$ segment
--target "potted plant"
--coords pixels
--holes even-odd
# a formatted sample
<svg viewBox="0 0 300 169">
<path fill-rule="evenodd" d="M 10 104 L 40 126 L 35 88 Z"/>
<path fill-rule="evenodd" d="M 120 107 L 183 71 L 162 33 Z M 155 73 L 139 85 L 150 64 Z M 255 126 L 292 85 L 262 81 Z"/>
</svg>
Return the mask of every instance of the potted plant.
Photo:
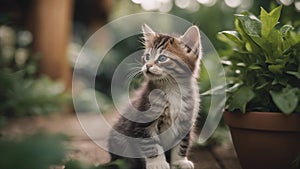
<svg viewBox="0 0 300 169">
<path fill-rule="evenodd" d="M 280 27 L 278 23 L 281 13 L 282 6 L 278 6 L 269 13 L 261 7 L 260 19 L 247 12 L 236 15 L 235 24 L 235 31 L 222 31 L 217 35 L 220 39 L 230 45 L 231 49 L 223 58 L 223 62 L 227 71 L 226 73 L 227 81 L 226 87 L 227 95 L 226 110 L 224 114 L 224 120 L 229 125 L 234 146 L 243 169 L 289 169 L 300 168 L 299 163 L 300 145 L 300 64 L 300 33 L 295 30 L 291 25 L 284 25 Z"/>
</svg>

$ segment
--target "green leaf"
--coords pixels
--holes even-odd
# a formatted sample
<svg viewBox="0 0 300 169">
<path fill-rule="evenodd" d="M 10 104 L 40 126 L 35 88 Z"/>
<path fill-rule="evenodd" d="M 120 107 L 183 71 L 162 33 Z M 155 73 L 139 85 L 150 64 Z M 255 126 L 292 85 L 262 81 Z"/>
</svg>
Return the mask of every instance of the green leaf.
<svg viewBox="0 0 300 169">
<path fill-rule="evenodd" d="M 248 69 L 253 70 L 259 70 L 263 68 L 261 66 L 256 64 L 253 64 L 249 66 Z"/>
<path fill-rule="evenodd" d="M 252 37 L 253 41 L 263 50 L 266 60 L 266 62 L 270 63 L 274 63 L 275 59 L 283 53 L 282 48 L 282 38 L 280 32 L 277 30 L 270 30 L 269 35 L 270 36 L 266 39 L 267 38 L 257 37 Z"/>
<path fill-rule="evenodd" d="M 280 64 L 278 65 L 269 65 L 268 68 L 271 72 L 277 74 L 281 74 L 283 69 L 283 66 L 285 66 Z"/>
<path fill-rule="evenodd" d="M 269 85 L 269 82 L 265 82 L 261 84 L 255 88 L 255 89 L 259 90 Z"/>
<path fill-rule="evenodd" d="M 235 83 L 235 84 L 227 89 L 225 90 L 228 92 L 232 92 L 232 93 L 238 89 L 242 84 L 238 83 Z"/>
<path fill-rule="evenodd" d="M 282 7 L 283 6 L 280 6 L 274 9 L 269 13 L 262 8 L 261 9 L 260 20 L 261 18 L 261 33 L 263 38 L 267 38 L 269 35 L 271 31 L 275 26 L 278 22 L 280 15 Z"/>
<path fill-rule="evenodd" d="M 261 51 L 259 47 L 257 45 L 252 39 L 254 36 L 250 37 L 249 32 L 250 31 L 245 29 L 247 29 L 247 26 L 245 26 L 245 21 L 248 16 L 249 19 L 249 16 L 241 15 L 236 15 L 235 23 L 235 27 L 238 33 L 240 34 L 241 38 L 245 45 L 245 47 L 249 52 L 257 54 L 262 52 Z M 255 37 L 259 38 L 259 36 L 255 36 Z M 256 34 L 258 33 L 254 33 L 252 34 Z"/>
<path fill-rule="evenodd" d="M 300 72 L 288 71 L 286 73 L 294 76 L 298 78 L 299 80 L 300 78 Z"/>
<path fill-rule="evenodd" d="M 241 23 L 243 27 L 243 29 L 245 32 L 246 33 L 250 36 L 256 37 L 260 37 L 261 33 L 261 24 L 259 20 L 257 19 L 251 18 L 250 16 L 242 15 L 236 15 L 237 18 Z"/>
<path fill-rule="evenodd" d="M 281 27 L 280 31 L 282 36 L 285 37 L 286 37 L 287 33 L 295 29 L 294 28 L 294 27 L 290 25 L 285 25 Z"/>
<path fill-rule="evenodd" d="M 292 88 L 291 86 L 287 86 L 287 87 L 280 91 L 270 91 L 270 93 L 274 102 L 279 109 L 284 113 L 287 114 L 291 114 L 296 108 L 298 104 L 299 100 L 299 96 L 297 96 L 298 91 L 299 93 L 299 88 Z"/>
<path fill-rule="evenodd" d="M 284 47 L 283 37 L 282 36 L 279 30 L 271 30 L 270 35 L 268 39 L 268 42 L 270 42 L 271 46 L 272 53 L 273 59 L 275 59 L 283 55 Z"/>
<path fill-rule="evenodd" d="M 289 31 L 291 32 L 288 32 L 285 38 L 287 43 L 291 44 L 290 45 L 290 46 L 294 46 L 294 45 L 299 47 L 300 45 L 299 46 L 300 40 L 300 33 L 297 33 L 293 31 Z"/>
<path fill-rule="evenodd" d="M 243 46 L 243 42 L 240 39 L 238 35 L 238 32 L 234 31 L 223 31 L 218 33 L 218 38 L 223 41 L 226 42 L 233 44 L 232 43 L 232 41 L 234 45 L 241 47 Z"/>
<path fill-rule="evenodd" d="M 220 95 L 224 94 L 226 86 L 226 84 L 221 84 L 223 85 L 220 85 L 210 89 L 211 90 L 206 91 L 202 93 L 201 92 L 201 96 L 207 96 L 216 95 Z"/>
<path fill-rule="evenodd" d="M 294 27 L 293 27 L 289 25 L 285 25 L 281 27 L 280 32 L 281 36 L 283 40 L 282 43 L 283 51 L 289 50 L 290 49 L 292 45 L 291 41 L 291 37 L 290 35 L 292 30 L 294 30 Z"/>
<path fill-rule="evenodd" d="M 115 161 L 108 163 L 104 165 L 103 164 L 104 168 L 115 168 L 123 169 L 127 169 L 131 168 L 127 165 L 129 164 L 127 163 L 123 160 L 115 160 Z"/>
<path fill-rule="evenodd" d="M 231 100 L 229 106 L 229 111 L 233 111 L 237 109 L 241 110 L 244 114 L 246 111 L 246 107 L 247 103 L 253 99 L 255 95 L 255 94 L 249 86 L 242 86 L 237 90 L 235 91 L 231 97 Z"/>
</svg>

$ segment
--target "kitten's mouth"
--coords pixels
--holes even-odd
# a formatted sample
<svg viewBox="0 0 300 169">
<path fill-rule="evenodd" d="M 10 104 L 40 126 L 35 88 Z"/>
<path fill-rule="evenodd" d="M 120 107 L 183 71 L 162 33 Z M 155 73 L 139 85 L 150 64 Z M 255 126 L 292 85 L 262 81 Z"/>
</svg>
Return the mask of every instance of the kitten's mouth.
<svg viewBox="0 0 300 169">
<path fill-rule="evenodd" d="M 151 79 L 162 79 L 164 76 L 163 75 L 159 73 L 155 73 L 148 70 L 145 72 L 145 74 L 146 76 Z"/>
<path fill-rule="evenodd" d="M 151 75 L 154 76 L 161 76 L 161 74 L 159 73 L 152 72 L 148 70 L 147 69 L 146 73 Z"/>
<path fill-rule="evenodd" d="M 153 80 L 160 80 L 164 78 L 165 78 L 165 74 L 164 72 L 159 70 L 159 69 L 151 67 L 150 68 L 146 68 L 146 66 L 144 66 L 142 70 L 143 73 L 145 77 L 150 79 Z"/>
</svg>

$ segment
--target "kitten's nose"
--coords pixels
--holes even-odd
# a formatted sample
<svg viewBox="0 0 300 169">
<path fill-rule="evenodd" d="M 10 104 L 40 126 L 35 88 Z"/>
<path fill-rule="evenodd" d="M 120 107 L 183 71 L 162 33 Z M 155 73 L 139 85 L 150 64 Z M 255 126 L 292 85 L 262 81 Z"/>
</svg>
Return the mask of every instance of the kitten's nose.
<svg viewBox="0 0 300 169">
<path fill-rule="evenodd" d="M 151 68 L 152 66 L 152 64 L 146 64 L 146 66 L 147 70 Z"/>
</svg>

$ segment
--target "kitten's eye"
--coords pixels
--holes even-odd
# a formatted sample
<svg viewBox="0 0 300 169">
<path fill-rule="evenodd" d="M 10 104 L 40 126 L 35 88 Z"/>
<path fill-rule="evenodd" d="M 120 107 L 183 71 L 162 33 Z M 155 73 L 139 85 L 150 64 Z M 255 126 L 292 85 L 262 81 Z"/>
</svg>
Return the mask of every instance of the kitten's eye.
<svg viewBox="0 0 300 169">
<path fill-rule="evenodd" d="M 145 58 L 146 61 L 150 60 L 150 54 L 146 54 L 144 58 Z"/>
<path fill-rule="evenodd" d="M 160 62 L 164 62 L 167 61 L 168 57 L 167 59 L 167 56 L 163 55 L 160 55 L 158 58 L 159 63 Z"/>
</svg>

